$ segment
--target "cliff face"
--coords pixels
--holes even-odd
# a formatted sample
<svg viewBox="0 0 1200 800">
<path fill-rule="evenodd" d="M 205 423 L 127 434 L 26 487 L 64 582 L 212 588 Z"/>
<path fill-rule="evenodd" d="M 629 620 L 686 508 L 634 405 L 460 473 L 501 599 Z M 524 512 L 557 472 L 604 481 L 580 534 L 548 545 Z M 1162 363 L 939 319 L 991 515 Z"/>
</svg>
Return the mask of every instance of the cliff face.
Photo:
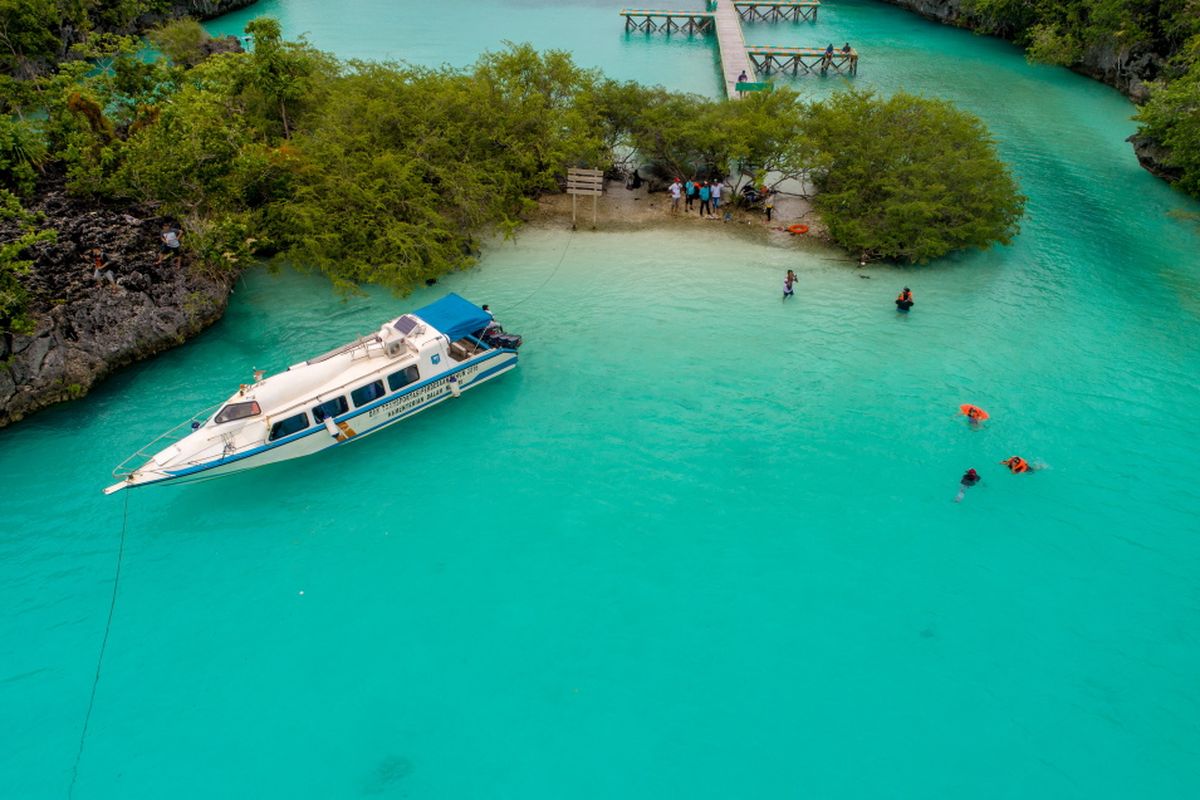
<svg viewBox="0 0 1200 800">
<path fill-rule="evenodd" d="M 1114 45 L 1091 46 L 1083 54 L 1080 62 L 1070 65 L 1072 69 L 1116 88 L 1138 103 L 1145 102 L 1149 96 L 1148 83 L 1160 75 L 1166 60 L 1162 54 L 1151 52 L 1125 52 Z M 998 30 L 991 20 L 966 12 L 963 8 L 963 0 L 883 0 L 939 22 L 987 34 L 1011 38 L 1012 31 Z M 1177 176 L 1176 171 L 1165 165 L 1166 150 L 1159 144 L 1139 136 L 1130 137 L 1142 166 L 1157 176 L 1169 180 Z"/>
<path fill-rule="evenodd" d="M 29 249 L 35 264 L 23 280 L 32 295 L 36 328 L 30 335 L 0 334 L 0 426 L 11 423 L 45 406 L 84 395 L 93 384 L 117 368 L 179 344 L 219 319 L 224 311 L 234 276 L 230 275 L 205 275 L 188 268 L 186 257 L 172 256 L 158 263 L 160 220 L 147 209 L 102 207 L 68 197 L 59 181 L 50 181 L 29 209 L 47 215 L 41 227 L 56 228 L 59 239 Z M 95 247 L 102 250 L 101 278 L 93 278 Z M 0 224 L 0 240 L 15 237 L 16 229 Z M 112 270 L 111 282 L 102 274 Z"/>
</svg>

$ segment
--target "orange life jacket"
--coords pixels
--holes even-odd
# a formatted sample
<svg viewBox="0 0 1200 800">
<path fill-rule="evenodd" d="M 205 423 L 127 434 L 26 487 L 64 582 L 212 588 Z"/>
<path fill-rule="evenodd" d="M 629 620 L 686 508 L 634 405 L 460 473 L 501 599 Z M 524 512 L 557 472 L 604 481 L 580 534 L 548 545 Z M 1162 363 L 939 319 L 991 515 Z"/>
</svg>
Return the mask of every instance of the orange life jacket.
<svg viewBox="0 0 1200 800">
<path fill-rule="evenodd" d="M 1027 462 L 1022 457 L 1012 457 L 1008 461 L 1004 462 L 1009 466 L 1010 470 L 1013 474 L 1028 472 L 1030 468 Z"/>
<path fill-rule="evenodd" d="M 902 302 L 906 301 L 908 302 L 912 302 L 912 296 L 911 292 L 901 292 L 897 299 L 898 302 Z"/>
</svg>

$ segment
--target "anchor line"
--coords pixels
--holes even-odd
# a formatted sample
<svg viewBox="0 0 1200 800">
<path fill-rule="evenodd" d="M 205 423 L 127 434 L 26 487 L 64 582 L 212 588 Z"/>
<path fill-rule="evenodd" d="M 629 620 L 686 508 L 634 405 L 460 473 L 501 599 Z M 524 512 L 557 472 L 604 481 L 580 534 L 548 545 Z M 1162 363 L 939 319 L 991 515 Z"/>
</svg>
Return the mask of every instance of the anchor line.
<svg viewBox="0 0 1200 800">
<path fill-rule="evenodd" d="M 530 299 L 549 283 L 558 272 L 565 260 L 565 257 L 569 249 L 573 235 L 569 238 L 557 265 L 547 278 L 527 296 L 515 304 L 508 306 L 509 310 L 515 308 Z"/>
<path fill-rule="evenodd" d="M 129 501 L 129 490 L 126 490 L 122 524 L 111 598 L 103 636 L 99 652 L 88 704 L 80 737 L 77 753 L 73 764 L 70 784 L 67 795 L 69 799 L 73 797 L 78 775 L 78 771 L 93 710 L 104 657 L 111 628 L 119 587 L 127 529 Z"/>
</svg>

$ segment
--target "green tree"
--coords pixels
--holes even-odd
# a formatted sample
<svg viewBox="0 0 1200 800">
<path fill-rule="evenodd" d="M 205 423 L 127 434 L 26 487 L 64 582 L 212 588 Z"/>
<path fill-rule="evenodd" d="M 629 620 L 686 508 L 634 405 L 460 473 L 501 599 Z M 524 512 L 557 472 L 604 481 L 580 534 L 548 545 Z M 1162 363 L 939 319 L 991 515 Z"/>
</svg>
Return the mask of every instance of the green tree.
<svg viewBox="0 0 1200 800">
<path fill-rule="evenodd" d="M 815 178 L 820 192 L 814 201 L 836 242 L 867 259 L 886 258 L 922 263 L 960 248 L 985 248 L 996 242 L 1008 243 L 1017 232 L 1025 201 L 1004 164 L 999 160 L 989 134 L 979 120 L 946 102 L 900 93 L 885 100 L 865 91 L 848 91 L 812 105 L 805 133 L 825 157 L 827 165 Z"/>
<path fill-rule="evenodd" d="M 6 237 L 0 244 L 0 332 L 10 333 L 30 333 L 34 324 L 28 309 L 29 295 L 22 279 L 34 262 L 26 257 L 28 249 L 37 243 L 55 240 L 57 233 L 52 229 L 38 230 L 38 218 L 24 210 L 16 196 L 4 189 L 0 189 L 0 223 L 7 222 L 16 225 L 18 232 L 15 237 Z"/>
<path fill-rule="evenodd" d="M 48 157 L 43 137 L 30 121 L 16 121 L 0 116 L 0 184 L 20 194 L 28 194 L 33 191 L 37 177 Z"/>
<path fill-rule="evenodd" d="M 1136 117 L 1141 124 L 1141 132 L 1166 146 L 1170 153 L 1167 166 L 1180 170 L 1179 188 L 1195 196 L 1200 196 L 1200 36 L 1196 36 L 1189 49 L 1182 54 L 1179 60 L 1182 65 L 1191 62 L 1190 67 L 1176 80 L 1158 85 L 1148 103 L 1140 109 Z"/>
<path fill-rule="evenodd" d="M 253 37 L 253 53 L 248 85 L 260 94 L 264 104 L 277 110 L 284 138 L 291 138 L 291 127 L 288 109 L 295 109 L 312 89 L 312 80 L 317 63 L 303 43 L 284 42 L 278 21 L 269 17 L 260 17 L 247 24 L 245 32 Z"/>
<path fill-rule="evenodd" d="M 190 67 L 195 66 L 205 59 L 204 45 L 212 38 L 196 19 L 186 18 L 169 21 L 148 32 L 147 36 L 153 45 L 175 64 Z"/>
</svg>

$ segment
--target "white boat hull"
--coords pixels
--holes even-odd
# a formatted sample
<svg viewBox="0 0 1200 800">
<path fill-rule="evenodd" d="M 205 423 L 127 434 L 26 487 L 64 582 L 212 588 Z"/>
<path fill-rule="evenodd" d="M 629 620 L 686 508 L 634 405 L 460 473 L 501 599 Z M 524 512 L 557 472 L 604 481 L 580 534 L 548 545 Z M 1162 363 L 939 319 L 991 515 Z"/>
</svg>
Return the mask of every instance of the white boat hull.
<svg viewBox="0 0 1200 800">
<path fill-rule="evenodd" d="M 124 489 L 167 482 L 186 483 L 204 480 L 306 456 L 362 438 L 476 387 L 514 368 L 518 359 L 515 350 L 489 350 L 479 356 L 431 378 L 386 395 L 369 404 L 332 418 L 339 435 L 335 437 L 325 425 L 315 425 L 301 432 L 249 450 L 175 468 L 169 466 L 159 469 L 150 466 L 136 471 L 124 480 L 105 489 L 105 495 Z"/>
</svg>

